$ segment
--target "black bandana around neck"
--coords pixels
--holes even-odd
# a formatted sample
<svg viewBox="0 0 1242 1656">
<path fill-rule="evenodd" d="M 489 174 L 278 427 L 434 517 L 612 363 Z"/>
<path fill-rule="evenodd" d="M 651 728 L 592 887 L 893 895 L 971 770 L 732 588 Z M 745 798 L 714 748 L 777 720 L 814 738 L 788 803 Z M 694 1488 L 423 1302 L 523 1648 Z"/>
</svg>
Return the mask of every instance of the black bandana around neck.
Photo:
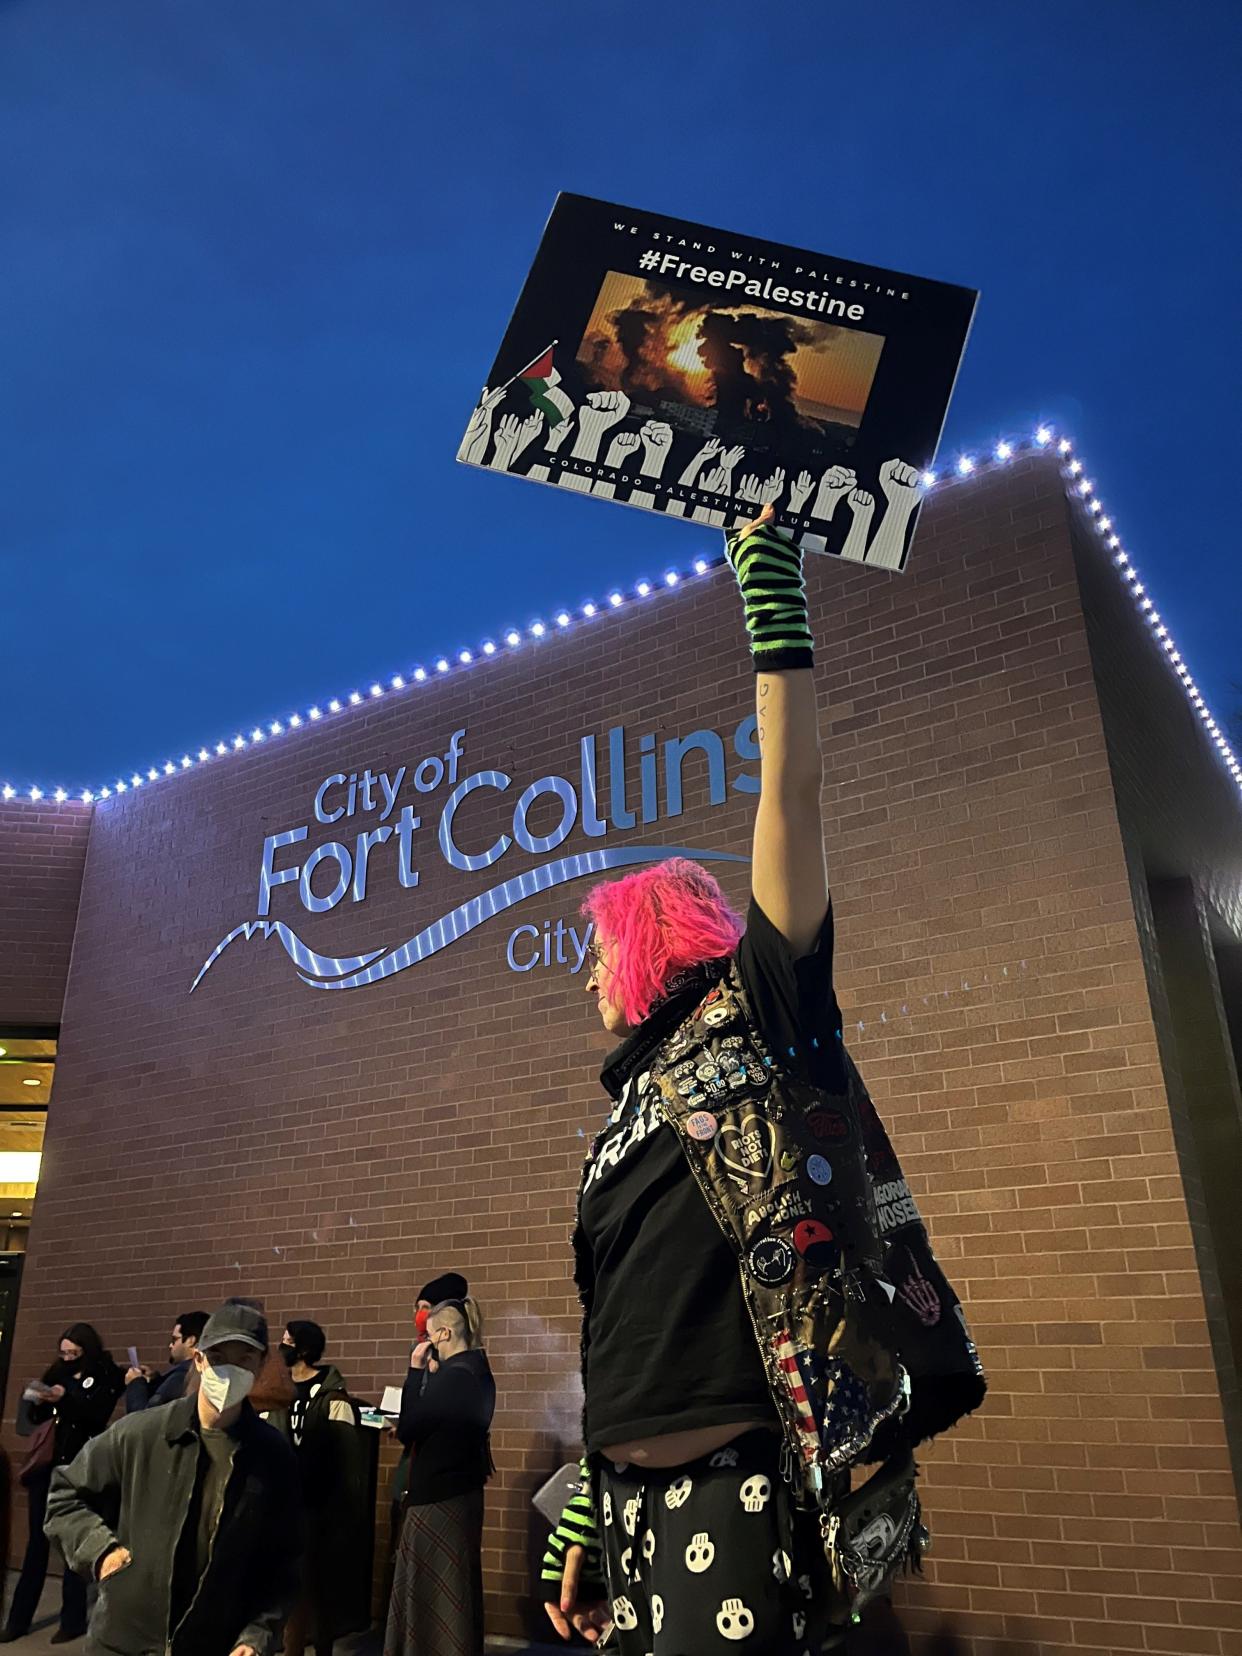
<svg viewBox="0 0 1242 1656">
<path fill-rule="evenodd" d="M 700 963 L 678 972 L 669 980 L 662 997 L 653 1007 L 641 1024 L 634 1030 L 610 1053 L 601 1070 L 601 1082 L 613 1099 L 619 1097 L 626 1083 L 662 1041 L 668 1036 L 726 972 L 728 958 Z"/>
</svg>

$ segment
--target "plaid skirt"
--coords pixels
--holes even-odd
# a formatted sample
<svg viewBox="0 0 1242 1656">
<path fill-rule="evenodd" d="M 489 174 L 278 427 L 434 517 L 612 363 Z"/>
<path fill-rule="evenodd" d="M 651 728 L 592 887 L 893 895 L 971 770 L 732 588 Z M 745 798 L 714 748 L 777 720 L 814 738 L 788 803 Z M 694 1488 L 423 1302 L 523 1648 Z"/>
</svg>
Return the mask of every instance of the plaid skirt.
<svg viewBox="0 0 1242 1656">
<path fill-rule="evenodd" d="M 440 1503 L 407 1507 L 402 1523 L 383 1656 L 483 1656 L 484 1643 L 481 1550 L 483 1518 L 483 1493 L 481 1489 Z"/>
</svg>

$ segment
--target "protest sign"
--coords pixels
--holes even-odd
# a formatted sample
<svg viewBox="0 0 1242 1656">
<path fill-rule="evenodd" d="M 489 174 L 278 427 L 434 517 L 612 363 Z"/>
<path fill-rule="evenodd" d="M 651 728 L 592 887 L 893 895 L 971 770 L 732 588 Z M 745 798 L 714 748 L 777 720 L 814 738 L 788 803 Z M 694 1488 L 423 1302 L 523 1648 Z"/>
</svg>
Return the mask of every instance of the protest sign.
<svg viewBox="0 0 1242 1656">
<path fill-rule="evenodd" d="M 766 501 L 805 547 L 891 570 L 905 567 L 925 471 L 931 466 L 974 310 L 976 291 L 615 206 L 575 194 L 559 195 L 490 374 L 457 453 L 460 461 L 722 528 L 754 516 Z"/>
</svg>

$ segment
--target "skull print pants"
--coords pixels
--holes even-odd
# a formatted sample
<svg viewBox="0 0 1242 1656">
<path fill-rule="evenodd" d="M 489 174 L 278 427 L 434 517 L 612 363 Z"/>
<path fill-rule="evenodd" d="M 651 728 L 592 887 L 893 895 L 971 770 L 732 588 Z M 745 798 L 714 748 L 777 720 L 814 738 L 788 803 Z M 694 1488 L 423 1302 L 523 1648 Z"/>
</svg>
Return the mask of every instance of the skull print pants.
<svg viewBox="0 0 1242 1656">
<path fill-rule="evenodd" d="M 836 1649 L 849 1609 L 834 1589 L 814 1514 L 795 1512 L 778 1471 L 780 1440 L 775 1432 L 756 1429 L 709 1456 L 672 1469 L 616 1468 L 604 1457 L 600 1466 L 601 1529 L 614 1626 L 605 1649 L 627 1656 L 812 1656 Z"/>
</svg>

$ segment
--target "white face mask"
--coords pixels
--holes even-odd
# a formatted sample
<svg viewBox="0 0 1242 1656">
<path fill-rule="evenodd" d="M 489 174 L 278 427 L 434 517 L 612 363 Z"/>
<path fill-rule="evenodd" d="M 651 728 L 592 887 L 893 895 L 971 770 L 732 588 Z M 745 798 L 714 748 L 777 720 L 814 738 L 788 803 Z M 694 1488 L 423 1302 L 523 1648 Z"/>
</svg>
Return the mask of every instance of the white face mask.
<svg viewBox="0 0 1242 1656">
<path fill-rule="evenodd" d="M 249 1370 L 233 1364 L 208 1365 L 202 1370 L 200 1384 L 205 1397 L 216 1411 L 222 1413 L 239 1403 L 249 1394 L 254 1384 L 255 1375 Z"/>
</svg>

